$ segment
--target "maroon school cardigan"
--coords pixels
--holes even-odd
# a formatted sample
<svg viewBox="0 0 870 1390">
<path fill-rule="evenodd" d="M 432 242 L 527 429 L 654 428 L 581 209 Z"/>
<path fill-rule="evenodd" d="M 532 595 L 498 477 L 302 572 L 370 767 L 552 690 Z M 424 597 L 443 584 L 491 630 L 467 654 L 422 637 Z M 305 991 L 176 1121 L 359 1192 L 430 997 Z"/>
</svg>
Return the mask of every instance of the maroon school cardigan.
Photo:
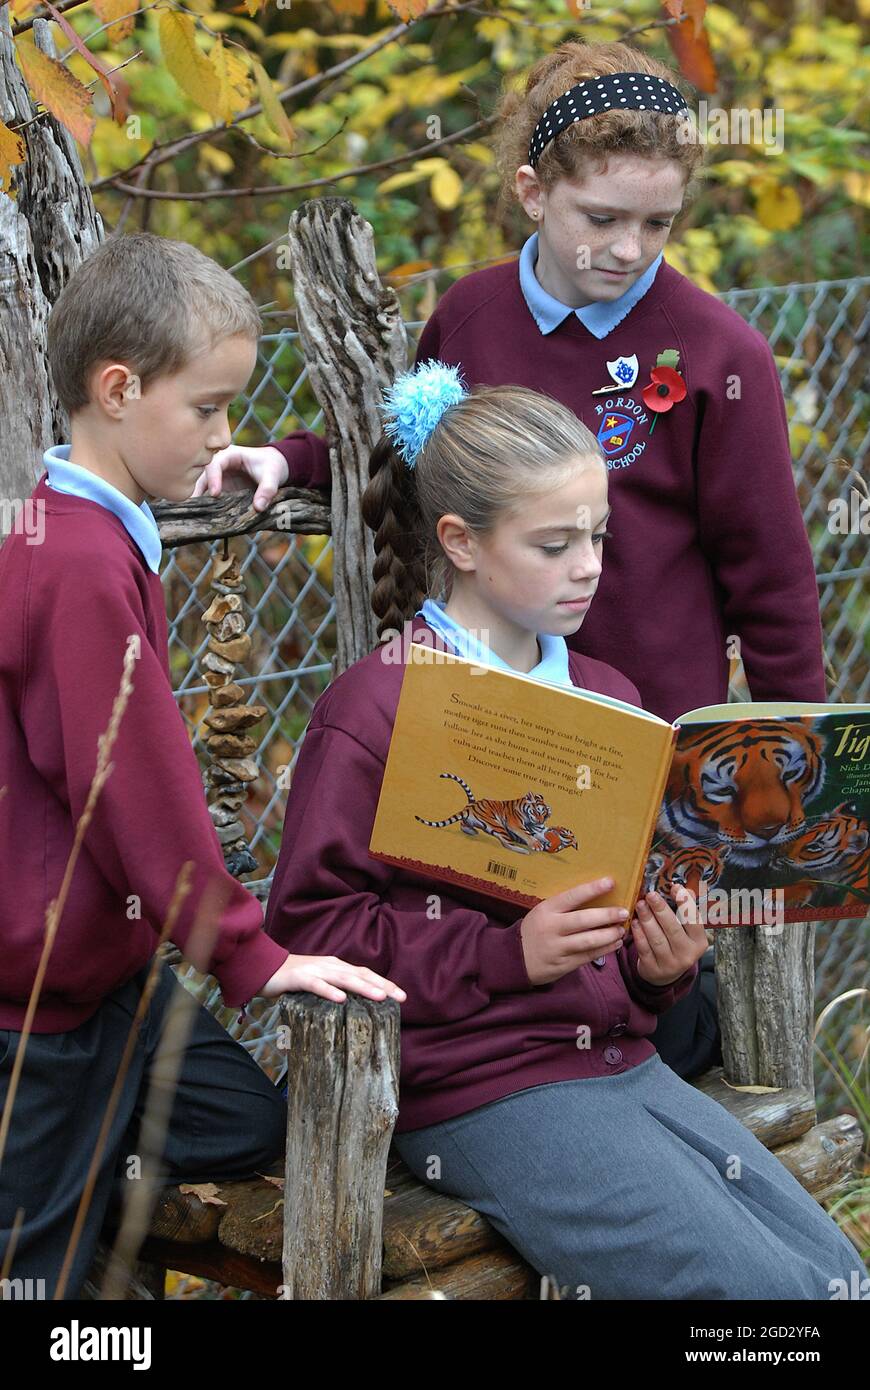
<svg viewBox="0 0 870 1390">
<path fill-rule="evenodd" d="M 406 871 L 370 857 L 368 848 L 404 670 L 400 644 L 417 636 L 443 651 L 451 649 L 417 616 L 404 631 L 338 676 L 316 703 L 292 776 L 280 852 L 266 913 L 265 930 L 292 953 L 332 954 L 390 977 L 408 993 L 401 1009 L 400 1113 L 395 1132 L 416 1129 L 463 1113 L 537 1083 L 617 1074 L 651 1057 L 656 1017 L 690 989 L 698 963 L 671 985 L 657 988 L 641 980 L 634 941 L 548 985 L 531 985 L 525 968 L 520 931 L 523 913 L 516 905 Z M 635 686 L 611 666 L 569 652 L 570 675 L 575 685 L 638 704 Z M 591 1046 L 579 1046 L 583 1024 L 591 1030 Z M 432 893 L 440 898 L 440 916 L 431 915 Z"/>
<path fill-rule="evenodd" d="M 228 1006 L 245 1004 L 286 960 L 286 954 L 262 930 L 262 909 L 253 895 L 228 873 L 204 796 L 199 766 L 170 684 L 164 590 L 159 574 L 152 572 L 120 519 L 98 502 L 51 490 L 44 474 L 30 496 L 44 514 L 44 539 L 34 546 L 15 529 L 0 548 L 0 782 L 7 792 L 0 799 L 0 1028 L 20 1032 L 44 941 L 46 908 L 58 893 L 97 764 L 98 740 L 108 727 L 119 688 L 129 637 L 139 638 L 129 697 L 111 754 L 112 770 L 102 788 L 73 873 L 33 1024 L 34 1033 L 59 1033 L 75 1029 L 153 956 L 183 865 L 189 864 L 189 892 L 182 901 L 171 937 L 198 967 L 215 973 Z M 189 936 L 205 891 L 220 890 L 224 905 L 210 915 L 217 932 L 210 959 L 189 950 Z"/>
</svg>

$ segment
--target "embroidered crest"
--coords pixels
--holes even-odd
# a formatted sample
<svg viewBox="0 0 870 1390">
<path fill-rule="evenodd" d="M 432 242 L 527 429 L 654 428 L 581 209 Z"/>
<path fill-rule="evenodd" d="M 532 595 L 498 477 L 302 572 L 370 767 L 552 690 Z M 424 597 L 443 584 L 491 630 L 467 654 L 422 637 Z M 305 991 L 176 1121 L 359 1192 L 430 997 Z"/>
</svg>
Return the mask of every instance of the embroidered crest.
<svg viewBox="0 0 870 1390">
<path fill-rule="evenodd" d="M 616 455 L 623 451 L 636 422 L 627 415 L 619 412 L 605 412 L 597 436 L 598 440 L 607 456 Z"/>
</svg>

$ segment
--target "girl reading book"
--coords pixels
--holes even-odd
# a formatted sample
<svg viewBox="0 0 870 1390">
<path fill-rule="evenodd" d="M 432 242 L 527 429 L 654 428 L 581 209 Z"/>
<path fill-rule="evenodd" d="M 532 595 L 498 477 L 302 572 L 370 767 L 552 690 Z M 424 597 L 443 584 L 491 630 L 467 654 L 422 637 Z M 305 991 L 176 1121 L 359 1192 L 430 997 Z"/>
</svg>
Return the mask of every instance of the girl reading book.
<svg viewBox="0 0 870 1390">
<path fill-rule="evenodd" d="M 621 668 L 639 689 L 644 707 L 671 722 L 684 710 L 727 700 L 730 657 L 740 651 L 753 699 L 825 700 L 821 626 L 813 561 L 795 490 L 783 398 L 770 348 L 758 331 L 663 260 L 664 247 L 704 154 L 674 72 L 632 45 L 568 41 L 533 65 L 521 89 L 510 79 L 500 107 L 494 140 L 504 200 L 521 206 L 531 232 L 518 257 L 465 275 L 445 292 L 419 338 L 416 362 L 434 358 L 461 367 L 469 384 L 521 384 L 559 399 L 597 435 L 612 475 L 613 539 L 594 610 L 567 642 L 571 648 Z M 254 506 L 264 508 L 283 484 L 331 486 L 327 441 L 299 428 L 271 447 L 226 449 L 207 467 L 192 495 L 256 485 Z M 704 961 L 694 986 L 660 1026 L 660 1053 L 681 1076 L 690 1077 L 721 1060 L 713 967 Z M 777 546 L 770 545 L 771 519 L 776 518 Z"/>
<path fill-rule="evenodd" d="M 418 1178 L 483 1213 L 538 1272 L 556 1280 L 565 1298 L 676 1299 L 828 1299 L 835 1280 L 865 1273 L 858 1254 L 834 1222 L 774 1156 L 726 1110 L 663 1063 L 651 1039 L 658 1018 L 689 990 L 708 942 L 693 912 L 683 921 L 653 892 L 637 903 L 627 937 L 628 910 L 595 905 L 613 884 L 605 878 L 583 883 L 518 914 L 516 905 L 380 862 L 368 851 L 405 665 L 416 639 L 475 660 L 483 684 L 492 665 L 639 704 L 636 686 L 616 669 L 567 645 L 597 601 L 609 509 L 607 470 L 599 443 L 566 405 L 523 387 L 478 387 L 469 392 L 455 367 L 432 361 L 399 378 L 387 396 L 385 433 L 373 452 L 363 517 L 376 534 L 375 609 L 382 621 L 382 645 L 336 678 L 316 703 L 293 773 L 280 853 L 266 915 L 266 931 L 295 953 L 339 953 L 397 981 L 408 995 L 401 1007 L 401 1065 L 396 1148 Z"/>
</svg>

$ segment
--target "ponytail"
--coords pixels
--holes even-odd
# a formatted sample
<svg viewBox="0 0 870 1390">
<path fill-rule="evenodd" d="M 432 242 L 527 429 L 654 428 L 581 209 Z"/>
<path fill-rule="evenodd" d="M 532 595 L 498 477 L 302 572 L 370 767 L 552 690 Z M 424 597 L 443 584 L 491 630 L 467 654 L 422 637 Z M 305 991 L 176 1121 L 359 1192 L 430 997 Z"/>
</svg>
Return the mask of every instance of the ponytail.
<svg viewBox="0 0 870 1390">
<path fill-rule="evenodd" d="M 369 465 L 369 483 L 363 495 L 361 509 L 364 522 L 372 530 L 375 555 L 373 575 L 372 609 L 379 620 L 378 635 L 381 639 L 386 631 L 398 631 L 419 606 L 426 593 L 425 567 L 421 562 L 421 521 L 414 479 L 391 440 L 384 434 L 373 449 Z"/>
</svg>

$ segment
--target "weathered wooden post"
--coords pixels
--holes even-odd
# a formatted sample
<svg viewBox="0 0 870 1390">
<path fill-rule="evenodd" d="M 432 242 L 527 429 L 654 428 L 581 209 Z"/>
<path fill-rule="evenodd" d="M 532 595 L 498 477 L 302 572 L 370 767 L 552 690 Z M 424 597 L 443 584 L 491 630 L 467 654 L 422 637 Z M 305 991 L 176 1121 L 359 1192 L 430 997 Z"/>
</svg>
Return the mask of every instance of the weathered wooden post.
<svg viewBox="0 0 870 1390">
<path fill-rule="evenodd" d="M 814 923 L 790 923 L 767 926 L 724 928 L 715 932 L 716 962 L 725 1078 L 734 1085 L 761 1085 L 805 1090 L 814 1097 L 812 1041 L 814 990 Z"/>
<path fill-rule="evenodd" d="M 36 110 L 14 55 L 8 5 L 0 9 L 0 118 L 11 128 L 27 123 L 21 133 L 26 149 L 26 161 L 12 170 L 16 199 L 0 189 L 0 409 L 0 501 L 27 499 L 42 471 L 42 453 L 51 444 L 68 436 L 68 426 L 49 377 L 46 356 L 46 333 L 49 310 L 72 273 L 103 239 L 103 228 L 85 181 L 73 137 L 47 112 L 35 119 Z M 36 45 L 51 57 L 56 57 L 49 24 L 36 19 L 33 30 Z"/>
<path fill-rule="evenodd" d="M 281 1008 L 292 1029 L 285 1188 L 284 1280 L 293 1298 L 368 1298 L 380 1295 L 384 1179 L 391 1136 L 398 1110 L 399 1010 L 395 1003 L 376 1004 L 351 995 L 343 1005 L 331 1005 L 314 995 L 284 997 Z M 312 385 L 326 419 L 332 475 L 331 520 L 337 639 L 333 678 L 373 649 L 378 639 L 371 602 L 374 550 L 360 510 L 369 456 L 383 429 L 378 407 L 384 391 L 408 364 L 407 338 L 397 295 L 382 286 L 377 272 L 372 229 L 348 200 L 328 198 L 304 203 L 290 218 L 289 239 L 298 327 Z"/>
<path fill-rule="evenodd" d="M 389 1146 L 398 1111 L 399 1039 L 399 1005 L 394 1001 L 376 1002 L 354 994 L 338 1005 L 310 993 L 282 996 L 281 1009 L 289 1066 L 283 1257 L 284 1297 L 299 1300 L 362 1300 L 381 1295 L 384 1183 Z"/>
<path fill-rule="evenodd" d="M 312 385 L 324 414 L 331 443 L 333 567 L 338 648 L 332 672 L 335 676 L 373 649 L 377 640 L 374 614 L 371 605 L 373 544 L 361 516 L 361 498 L 368 481 L 367 459 L 383 428 L 377 406 L 385 389 L 407 365 L 407 338 L 397 295 L 382 285 L 377 272 L 372 228 L 346 199 L 324 198 L 304 203 L 290 218 L 289 241 L 298 327 Z"/>
</svg>

